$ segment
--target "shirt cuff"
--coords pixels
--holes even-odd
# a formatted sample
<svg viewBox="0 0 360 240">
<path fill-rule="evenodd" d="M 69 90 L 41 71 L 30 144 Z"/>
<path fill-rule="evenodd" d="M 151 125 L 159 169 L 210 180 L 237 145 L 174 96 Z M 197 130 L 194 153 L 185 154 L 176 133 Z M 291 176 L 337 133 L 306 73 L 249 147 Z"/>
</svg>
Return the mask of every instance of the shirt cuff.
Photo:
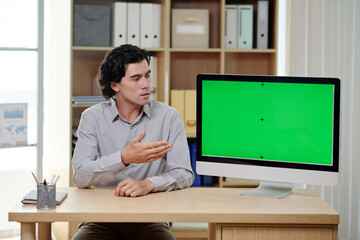
<svg viewBox="0 0 360 240">
<path fill-rule="evenodd" d="M 151 192 L 156 192 L 163 191 L 165 190 L 164 181 L 165 180 L 161 177 L 159 176 L 156 176 L 152 177 L 146 178 L 153 183 L 154 187 L 153 191 Z"/>
<path fill-rule="evenodd" d="M 122 161 L 121 156 L 121 151 L 119 151 L 109 155 L 107 161 L 106 166 L 111 169 L 115 171 L 113 172 L 116 174 L 125 169 L 126 167 Z"/>
</svg>

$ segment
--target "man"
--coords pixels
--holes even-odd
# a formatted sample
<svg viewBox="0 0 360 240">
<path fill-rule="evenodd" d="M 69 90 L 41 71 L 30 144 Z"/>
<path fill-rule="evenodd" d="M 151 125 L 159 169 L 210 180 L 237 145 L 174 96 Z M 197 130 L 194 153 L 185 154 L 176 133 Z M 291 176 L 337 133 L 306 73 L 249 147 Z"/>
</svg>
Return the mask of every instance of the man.
<svg viewBox="0 0 360 240">
<path fill-rule="evenodd" d="M 74 172 L 74 182 L 80 188 L 85 188 L 93 186 L 115 188 L 115 196 L 128 197 L 136 197 L 159 191 L 168 191 L 188 187 L 193 183 L 193 178 L 186 136 L 182 120 L 176 110 L 162 103 L 150 99 L 150 71 L 149 67 L 150 59 L 149 54 L 143 49 L 128 44 L 115 48 L 107 53 L 99 69 L 98 76 L 98 82 L 104 97 L 108 101 L 97 104 L 85 110 L 82 114 L 77 133 L 78 139 L 72 160 Z M 166 223 L 81 223 L 73 239 L 175 239 Z"/>
</svg>

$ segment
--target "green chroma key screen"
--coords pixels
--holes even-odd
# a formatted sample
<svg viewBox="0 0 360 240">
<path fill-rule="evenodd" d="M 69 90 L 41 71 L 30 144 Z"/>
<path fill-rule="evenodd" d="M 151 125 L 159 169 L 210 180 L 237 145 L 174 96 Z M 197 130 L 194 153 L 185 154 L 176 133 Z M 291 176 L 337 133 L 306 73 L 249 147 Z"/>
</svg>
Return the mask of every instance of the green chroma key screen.
<svg viewBox="0 0 360 240">
<path fill-rule="evenodd" d="M 333 165 L 333 147 L 334 85 L 330 84 L 262 82 L 227 81 L 202 80 L 202 97 L 201 148 L 203 156 L 217 156 L 267 161 L 274 161 L 307 164 L 316 164 L 329 166 Z"/>
</svg>

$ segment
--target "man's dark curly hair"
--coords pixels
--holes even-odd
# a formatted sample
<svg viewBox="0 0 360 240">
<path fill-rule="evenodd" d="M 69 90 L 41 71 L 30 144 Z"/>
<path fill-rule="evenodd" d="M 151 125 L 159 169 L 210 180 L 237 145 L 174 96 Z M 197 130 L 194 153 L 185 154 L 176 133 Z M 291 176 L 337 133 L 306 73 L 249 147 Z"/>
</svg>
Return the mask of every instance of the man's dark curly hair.
<svg viewBox="0 0 360 240">
<path fill-rule="evenodd" d="M 127 68 L 128 64 L 133 63 L 139 63 L 145 59 L 149 65 L 150 63 L 150 57 L 149 53 L 145 50 L 138 47 L 129 44 L 125 44 L 120 46 L 113 49 L 107 53 L 98 70 L 97 79 L 98 84 L 101 90 L 102 96 L 107 100 L 111 98 L 115 95 L 115 91 L 111 87 L 111 82 L 115 82 L 119 83 L 125 75 Z"/>
</svg>

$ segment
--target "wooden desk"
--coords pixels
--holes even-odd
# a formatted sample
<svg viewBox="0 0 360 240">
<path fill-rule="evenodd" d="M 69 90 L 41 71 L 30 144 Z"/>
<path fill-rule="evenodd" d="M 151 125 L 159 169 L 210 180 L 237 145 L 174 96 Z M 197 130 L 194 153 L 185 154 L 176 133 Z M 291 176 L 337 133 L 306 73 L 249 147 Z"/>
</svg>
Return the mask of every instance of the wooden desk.
<svg viewBox="0 0 360 240">
<path fill-rule="evenodd" d="M 51 222 L 66 221 L 128 222 L 210 222 L 210 239 L 265 239 L 261 237 L 266 235 L 268 239 L 337 239 L 337 227 L 339 223 L 339 214 L 311 190 L 296 190 L 285 199 L 273 199 L 244 196 L 239 194 L 245 189 L 229 188 L 190 188 L 171 192 L 153 193 L 146 196 L 134 198 L 114 197 L 114 189 L 91 189 L 61 188 L 57 191 L 68 191 L 68 196 L 60 206 L 53 210 L 37 210 L 35 205 L 23 205 L 19 203 L 9 214 L 9 221 L 16 221 L 21 223 L 21 231 L 22 239 L 35 239 L 35 224 L 39 222 L 39 239 L 50 239 Z"/>
</svg>

